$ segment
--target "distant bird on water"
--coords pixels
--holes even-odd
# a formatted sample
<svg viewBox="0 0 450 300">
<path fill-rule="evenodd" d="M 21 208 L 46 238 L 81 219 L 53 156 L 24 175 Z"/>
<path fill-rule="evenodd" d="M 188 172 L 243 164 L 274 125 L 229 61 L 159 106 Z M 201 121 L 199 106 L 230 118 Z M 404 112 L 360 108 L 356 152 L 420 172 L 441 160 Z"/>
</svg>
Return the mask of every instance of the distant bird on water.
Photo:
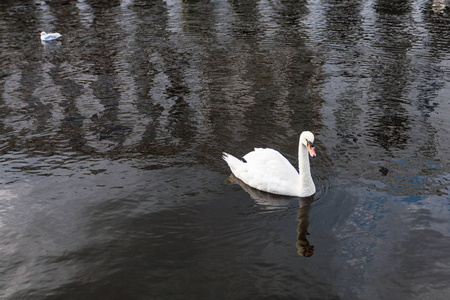
<svg viewBox="0 0 450 300">
<path fill-rule="evenodd" d="M 51 33 L 41 32 L 40 37 L 43 42 L 55 40 L 62 36 L 60 33 Z"/>
</svg>

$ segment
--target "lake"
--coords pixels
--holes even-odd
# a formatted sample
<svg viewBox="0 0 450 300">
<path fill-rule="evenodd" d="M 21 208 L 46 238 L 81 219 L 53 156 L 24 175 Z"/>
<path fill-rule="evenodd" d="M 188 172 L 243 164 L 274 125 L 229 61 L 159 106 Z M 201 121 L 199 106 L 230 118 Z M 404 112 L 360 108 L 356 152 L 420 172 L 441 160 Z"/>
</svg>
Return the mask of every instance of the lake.
<svg viewBox="0 0 450 300">
<path fill-rule="evenodd" d="M 48 1 L 2 1 L 0 11 L 0 299 L 448 299 L 450 295 L 450 195 L 450 2 L 445 0 L 360 0 L 136 1 Z M 296 167 L 299 134 L 306 129 L 314 133 L 317 157 L 311 160 L 311 172 L 318 192 L 309 198 L 281 197 L 260 192 L 235 179 L 221 157 L 223 150 L 240 158 L 255 147 L 277 148 Z M 40 31 L 62 33 L 61 39 L 42 44 Z"/>
</svg>

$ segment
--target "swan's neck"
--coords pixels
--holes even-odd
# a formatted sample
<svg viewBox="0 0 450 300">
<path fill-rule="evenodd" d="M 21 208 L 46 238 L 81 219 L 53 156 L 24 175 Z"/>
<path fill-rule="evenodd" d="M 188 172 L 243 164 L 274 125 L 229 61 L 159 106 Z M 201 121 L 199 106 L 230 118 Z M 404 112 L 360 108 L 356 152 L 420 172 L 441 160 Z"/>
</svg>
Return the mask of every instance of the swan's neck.
<svg viewBox="0 0 450 300">
<path fill-rule="evenodd" d="M 303 190 L 314 187 L 314 184 L 311 176 L 310 165 L 308 149 L 304 145 L 300 143 L 299 146 L 299 173 L 300 185 L 300 189 Z"/>
</svg>

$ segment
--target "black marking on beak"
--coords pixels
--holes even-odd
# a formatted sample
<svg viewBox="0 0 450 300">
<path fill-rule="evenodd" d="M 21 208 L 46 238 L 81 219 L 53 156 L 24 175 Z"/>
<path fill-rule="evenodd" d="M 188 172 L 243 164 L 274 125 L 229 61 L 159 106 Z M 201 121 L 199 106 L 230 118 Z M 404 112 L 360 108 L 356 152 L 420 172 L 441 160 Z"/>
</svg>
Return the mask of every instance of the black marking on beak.
<svg viewBox="0 0 450 300">
<path fill-rule="evenodd" d="M 314 147 L 314 143 L 307 140 L 307 146 Z"/>
</svg>

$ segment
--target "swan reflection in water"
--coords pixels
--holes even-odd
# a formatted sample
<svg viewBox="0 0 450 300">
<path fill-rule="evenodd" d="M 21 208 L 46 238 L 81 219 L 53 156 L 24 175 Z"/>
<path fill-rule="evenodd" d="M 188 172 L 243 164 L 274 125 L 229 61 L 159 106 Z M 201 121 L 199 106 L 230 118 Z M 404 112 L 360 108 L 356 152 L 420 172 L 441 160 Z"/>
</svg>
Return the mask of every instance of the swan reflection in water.
<svg viewBox="0 0 450 300">
<path fill-rule="evenodd" d="M 314 195 L 304 198 L 300 198 L 299 203 L 299 208 L 297 218 L 298 223 L 297 230 L 297 241 L 296 245 L 298 250 L 298 254 L 305 257 L 311 257 L 314 253 L 314 246 L 309 243 L 306 236 L 309 235 L 308 229 L 309 223 L 309 214 L 311 207 L 311 205 L 314 200 Z"/>
<path fill-rule="evenodd" d="M 309 213 L 311 209 L 311 205 L 314 201 L 314 195 L 302 198 L 298 197 L 281 196 L 260 191 L 249 186 L 232 174 L 226 180 L 227 184 L 237 183 L 254 199 L 256 203 L 267 208 L 274 209 L 286 207 L 287 203 L 295 199 L 299 199 L 299 208 L 297 216 L 298 225 L 297 228 L 297 243 L 296 241 L 297 252 L 300 256 L 307 257 L 311 257 L 314 253 L 314 246 L 310 244 L 307 238 L 309 222 Z"/>
</svg>

